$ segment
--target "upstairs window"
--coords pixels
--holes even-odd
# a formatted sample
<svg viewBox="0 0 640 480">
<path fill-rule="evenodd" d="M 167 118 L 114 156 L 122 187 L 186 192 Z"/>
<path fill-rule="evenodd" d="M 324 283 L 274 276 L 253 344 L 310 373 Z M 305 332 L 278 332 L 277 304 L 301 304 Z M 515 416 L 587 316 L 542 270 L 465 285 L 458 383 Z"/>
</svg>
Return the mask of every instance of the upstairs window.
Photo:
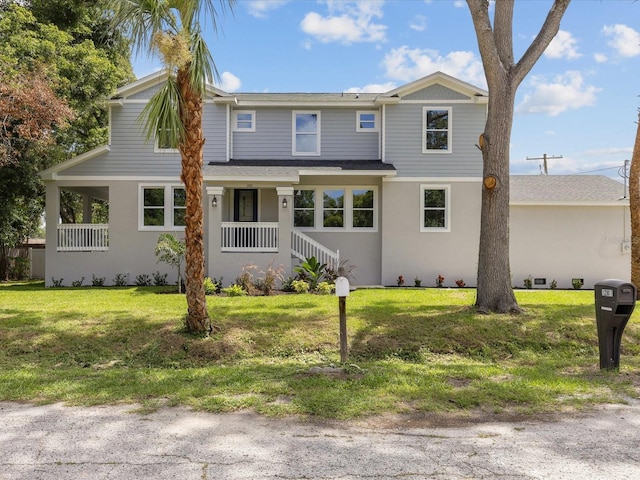
<svg viewBox="0 0 640 480">
<path fill-rule="evenodd" d="M 141 185 L 139 196 L 140 200 L 139 221 L 139 228 L 142 230 L 181 230 L 185 225 L 186 201 L 186 192 L 183 186 L 159 185 Z"/>
<path fill-rule="evenodd" d="M 293 111 L 293 137 L 292 141 L 293 145 L 292 154 L 300 156 L 320 155 L 320 112 L 309 112 Z"/>
<path fill-rule="evenodd" d="M 449 186 L 443 186 L 423 185 L 421 188 L 421 209 L 422 213 L 421 224 L 421 231 L 426 232 L 450 232 L 450 223 Z"/>
<path fill-rule="evenodd" d="M 255 111 L 249 111 L 239 110 L 234 112 L 233 119 L 233 127 L 234 131 L 251 132 L 255 132 Z"/>
<path fill-rule="evenodd" d="M 171 130 L 165 129 L 158 129 L 156 136 L 154 150 L 155 153 L 178 153 L 178 147 L 177 142 L 171 139 L 169 134 Z"/>
<path fill-rule="evenodd" d="M 451 108 L 447 107 L 423 107 L 423 146 L 422 144 L 423 153 L 451 153 Z"/>
<path fill-rule="evenodd" d="M 379 132 L 378 117 L 377 112 L 373 111 L 359 111 L 355 113 L 357 118 L 356 132 Z"/>
</svg>

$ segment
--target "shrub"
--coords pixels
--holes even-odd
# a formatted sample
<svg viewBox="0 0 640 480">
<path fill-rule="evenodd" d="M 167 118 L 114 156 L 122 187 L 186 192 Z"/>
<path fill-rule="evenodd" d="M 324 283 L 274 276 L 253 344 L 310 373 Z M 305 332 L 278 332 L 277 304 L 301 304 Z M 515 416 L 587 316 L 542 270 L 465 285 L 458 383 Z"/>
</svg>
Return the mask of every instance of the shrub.
<svg viewBox="0 0 640 480">
<path fill-rule="evenodd" d="M 283 281 L 283 274 L 284 268 L 281 264 L 278 268 L 273 268 L 272 263 L 270 263 L 265 271 L 260 273 L 264 274 L 264 277 L 256 280 L 255 285 L 261 290 L 263 294 L 268 296 L 275 287 L 277 281 Z"/>
<path fill-rule="evenodd" d="M 285 292 L 295 292 L 295 288 L 294 290 L 292 283 L 293 285 L 294 279 L 291 277 L 286 278 L 288 279 L 283 280 L 281 289 Z"/>
<path fill-rule="evenodd" d="M 23 257 L 17 256 L 15 257 L 8 257 L 9 262 L 8 267 L 8 275 L 10 279 L 19 280 L 27 279 L 29 277 L 30 265 L 30 261 L 28 257 Z"/>
<path fill-rule="evenodd" d="M 249 264 L 244 266 L 243 267 L 240 276 L 236 278 L 235 284 L 240 286 L 245 292 L 245 294 L 249 294 L 254 295 L 258 290 L 253 279 L 254 274 L 253 273 L 257 268 L 257 266 L 253 264 Z"/>
<path fill-rule="evenodd" d="M 524 287 L 527 289 L 532 289 L 533 287 L 533 280 L 531 276 L 529 275 L 528 277 L 524 279 Z"/>
<path fill-rule="evenodd" d="M 55 288 L 58 288 L 63 287 L 63 278 L 57 279 L 56 279 L 53 277 L 51 277 L 52 282 L 52 286 Z"/>
<path fill-rule="evenodd" d="M 583 285 L 583 280 L 578 278 L 574 278 L 573 280 L 572 278 L 572 285 L 574 289 L 581 289 L 581 288 Z"/>
<path fill-rule="evenodd" d="M 233 284 L 228 287 L 221 289 L 221 291 L 231 297 L 241 296 L 245 296 L 249 293 L 245 290 L 240 285 L 236 284 Z"/>
<path fill-rule="evenodd" d="M 80 280 L 72 281 L 72 287 L 82 287 L 85 279 L 85 277 L 82 277 Z"/>
<path fill-rule="evenodd" d="M 436 277 L 436 285 L 438 288 L 442 288 L 443 287 L 443 283 L 445 279 L 445 277 L 441 275 L 438 275 L 437 279 Z"/>
<path fill-rule="evenodd" d="M 104 286 L 105 278 L 106 277 L 97 277 L 94 275 L 92 275 L 92 286 L 95 287 L 100 287 Z"/>
<path fill-rule="evenodd" d="M 116 274 L 115 278 L 113 279 L 113 283 L 115 286 L 122 287 L 127 285 L 127 275 L 125 274 Z"/>
<path fill-rule="evenodd" d="M 148 274 L 142 274 L 136 276 L 135 285 L 138 286 L 150 286 L 151 284 L 151 280 Z"/>
<path fill-rule="evenodd" d="M 155 286 L 164 286 L 168 285 L 168 279 L 167 281 L 168 274 L 166 273 L 162 274 L 158 271 L 156 271 L 153 275 L 153 282 Z"/>
<path fill-rule="evenodd" d="M 400 274 L 397 280 L 397 285 L 399 286 L 403 286 L 405 283 L 404 277 L 401 275 Z"/>
<path fill-rule="evenodd" d="M 215 283 L 211 278 L 207 277 L 205 277 L 204 281 L 204 285 L 205 295 L 212 295 L 219 292 L 220 288 L 219 284 Z"/>
<path fill-rule="evenodd" d="M 330 295 L 335 289 L 335 285 L 325 281 L 326 282 L 320 282 L 317 286 L 316 291 L 318 294 L 325 295 Z"/>
<path fill-rule="evenodd" d="M 550 285 L 550 289 L 556 289 L 557 287 L 557 280 L 553 279 Z"/>
<path fill-rule="evenodd" d="M 466 284 L 463 279 L 459 279 L 455 281 L 455 284 L 460 288 L 466 287 L 465 286 Z"/>
<path fill-rule="evenodd" d="M 292 286 L 293 290 L 297 293 L 308 293 L 310 288 L 310 287 L 309 283 L 303 280 L 296 280 L 292 281 Z"/>
<path fill-rule="evenodd" d="M 419 278 L 417 277 L 416 276 L 414 280 L 414 284 L 416 287 L 420 287 L 421 285 L 422 280 Z"/>
<path fill-rule="evenodd" d="M 325 277 L 327 265 L 325 264 L 321 264 L 314 256 L 308 258 L 303 262 L 294 268 L 294 269 L 298 274 L 299 279 L 307 281 L 311 290 L 315 290 L 317 286 Z"/>
</svg>

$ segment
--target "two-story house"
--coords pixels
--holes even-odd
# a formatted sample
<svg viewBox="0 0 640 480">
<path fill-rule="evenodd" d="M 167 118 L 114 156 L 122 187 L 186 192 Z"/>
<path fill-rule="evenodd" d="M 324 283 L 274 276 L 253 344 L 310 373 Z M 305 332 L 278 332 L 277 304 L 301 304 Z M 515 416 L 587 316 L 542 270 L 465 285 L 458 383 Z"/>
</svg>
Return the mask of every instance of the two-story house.
<svg viewBox="0 0 640 480">
<path fill-rule="evenodd" d="M 439 72 L 383 94 L 358 93 L 229 93 L 209 87 L 203 117 L 205 138 L 204 168 L 205 251 L 208 275 L 232 283 L 245 265 L 254 264 L 260 269 L 282 265 L 287 276 L 300 259 L 314 255 L 323 262 L 335 264 L 342 259 L 355 266 L 355 285 L 395 285 L 400 274 L 409 286 L 417 276 L 428 286 L 441 274 L 451 283 L 462 278 L 470 287 L 476 284 L 482 169 L 481 152 L 476 146 L 487 116 L 488 92 Z M 166 265 L 158 264 L 153 250 L 161 232 L 183 236 L 185 193 L 180 181 L 180 155 L 169 146 L 145 142 L 138 118 L 146 103 L 166 79 L 166 72 L 155 73 L 118 90 L 110 100 L 110 143 L 41 173 L 47 184 L 47 286 L 60 279 L 67 285 L 80 278 L 105 277 L 107 285 L 117 275 L 127 275 L 130 284 L 139 275 L 160 271 L 176 275 Z M 525 261 L 514 275 L 515 286 L 529 275 L 557 279 L 561 286 L 569 286 L 573 276 L 596 282 L 613 261 L 617 273 L 629 262 L 620 252 L 625 238 L 626 219 L 606 235 L 613 240 L 595 267 L 572 272 L 550 266 L 543 272 L 529 270 L 538 263 Z M 91 219 L 91 198 L 108 201 L 108 224 L 60 224 L 60 191 L 80 192 L 86 200 L 84 219 Z M 533 207 L 535 199 L 521 205 L 516 222 L 525 232 L 545 232 L 548 227 Z M 608 196 L 603 208 L 625 207 Z M 564 205 L 596 207 L 591 200 Z M 530 217 L 538 222 L 535 226 L 527 224 Z"/>
</svg>

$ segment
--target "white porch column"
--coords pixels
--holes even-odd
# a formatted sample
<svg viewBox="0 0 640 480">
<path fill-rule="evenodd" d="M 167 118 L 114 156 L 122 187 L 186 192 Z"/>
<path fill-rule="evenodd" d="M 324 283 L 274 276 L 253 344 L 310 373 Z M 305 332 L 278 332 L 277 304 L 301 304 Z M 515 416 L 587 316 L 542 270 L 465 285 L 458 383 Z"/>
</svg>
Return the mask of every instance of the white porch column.
<svg viewBox="0 0 640 480">
<path fill-rule="evenodd" d="M 289 186 L 285 187 L 276 187 L 278 198 L 278 213 L 279 235 L 279 249 L 280 257 L 290 259 L 291 255 L 291 232 L 293 224 L 293 187 Z M 290 260 L 287 269 L 290 271 L 286 274 L 289 274 L 291 269 Z"/>
<path fill-rule="evenodd" d="M 207 274 L 210 278 L 215 276 L 220 277 L 220 273 L 216 271 L 216 263 L 220 256 L 221 248 L 221 227 L 222 219 L 224 187 L 220 186 L 207 186 L 206 188 L 208 211 L 208 244 L 207 248 L 208 256 Z"/>
<path fill-rule="evenodd" d="M 60 215 L 60 191 L 57 185 L 53 182 L 47 181 L 46 184 L 45 216 L 46 220 L 46 239 L 45 262 L 45 285 L 48 287 L 52 285 L 51 276 L 55 269 L 55 265 L 57 256 L 58 238 L 58 226 Z"/>
</svg>

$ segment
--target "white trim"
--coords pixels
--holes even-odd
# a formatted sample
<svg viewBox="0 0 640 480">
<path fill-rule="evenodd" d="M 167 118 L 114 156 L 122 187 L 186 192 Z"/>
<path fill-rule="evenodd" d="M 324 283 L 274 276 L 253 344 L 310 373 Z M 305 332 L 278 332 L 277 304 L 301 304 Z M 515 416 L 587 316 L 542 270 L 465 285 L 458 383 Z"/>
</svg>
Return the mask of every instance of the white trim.
<svg viewBox="0 0 640 480">
<path fill-rule="evenodd" d="M 270 107 L 286 107 L 300 109 L 314 109 L 334 107 L 351 107 L 358 108 L 362 107 L 366 108 L 375 109 L 377 104 L 374 100 L 346 101 L 324 101 L 316 100 L 307 102 L 295 101 L 274 101 L 260 100 L 256 101 L 250 100 L 240 100 L 238 102 L 238 106 L 247 109 L 247 108 Z"/>
<path fill-rule="evenodd" d="M 154 135 L 153 143 L 154 147 L 154 153 L 159 154 L 179 154 L 179 149 L 175 148 L 160 148 L 158 145 L 158 139 L 156 135 Z"/>
<path fill-rule="evenodd" d="M 420 193 L 420 232 L 429 233 L 451 233 L 451 196 L 450 194 L 451 186 L 447 184 L 421 184 L 419 189 Z M 424 227 L 424 212 L 425 208 L 424 203 L 424 190 L 445 190 L 445 227 Z"/>
<path fill-rule="evenodd" d="M 422 153 L 430 155 L 435 154 L 452 154 L 452 132 L 453 128 L 452 111 L 452 107 L 440 107 L 424 106 L 422 109 Z M 433 149 L 428 149 L 426 144 L 427 134 L 427 113 L 433 110 L 445 110 L 448 112 L 447 123 L 447 150 Z M 435 130 L 439 132 L 443 130 Z"/>
<path fill-rule="evenodd" d="M 380 132 L 380 124 L 379 126 L 380 119 L 379 110 L 356 110 L 356 132 L 372 133 L 376 133 Z M 373 121 L 374 125 L 373 128 L 361 128 L 361 115 L 374 115 Z M 368 119 L 366 122 L 370 122 Z"/>
<path fill-rule="evenodd" d="M 289 195 L 289 196 L 293 195 L 294 191 L 294 187 L 292 186 L 276 186 L 277 195 L 280 196 L 284 196 Z"/>
<path fill-rule="evenodd" d="M 173 198 L 173 191 L 177 188 L 185 188 L 182 183 L 138 183 L 138 231 L 183 231 L 185 227 L 173 225 L 173 213 L 174 209 Z M 150 226 L 144 225 L 144 199 L 143 190 L 152 188 L 164 189 L 164 225 L 160 226 Z"/>
<path fill-rule="evenodd" d="M 629 205 L 629 199 L 621 199 L 617 201 L 604 201 L 600 202 L 596 201 L 547 201 L 543 200 L 537 201 L 509 201 L 509 206 L 559 206 L 582 207 L 620 207 L 627 208 Z"/>
<path fill-rule="evenodd" d="M 474 99 L 477 97 L 472 98 L 466 99 L 448 99 L 450 100 L 439 99 L 405 100 L 401 99 L 398 103 L 405 104 L 424 104 L 428 102 L 430 104 L 476 104 L 484 102 Z M 478 97 L 476 98 L 487 98 L 485 97 Z M 488 104 L 488 97 L 487 102 Z"/>
<path fill-rule="evenodd" d="M 455 182 L 463 183 L 476 182 L 481 183 L 483 179 L 480 177 L 408 177 L 404 176 L 402 177 L 397 177 L 383 178 L 384 182 L 408 182 L 415 183 L 434 182 L 457 183 Z"/>
<path fill-rule="evenodd" d="M 256 110 L 233 110 L 231 118 L 232 130 L 235 132 L 256 132 Z M 238 114 L 251 114 L 251 128 L 238 128 Z"/>
<path fill-rule="evenodd" d="M 381 161 L 386 164 L 386 133 L 387 129 L 386 128 L 386 105 L 384 104 L 382 105 L 381 134 L 381 138 L 379 146 L 380 150 L 381 148 L 380 155 Z"/>
<path fill-rule="evenodd" d="M 296 229 L 303 232 L 345 232 L 352 233 L 356 232 L 367 233 L 376 233 L 379 229 L 379 224 L 378 219 L 380 214 L 379 197 L 379 187 L 375 185 L 298 185 L 292 188 L 293 202 L 291 207 L 293 212 L 292 219 L 292 228 Z M 353 190 L 373 190 L 373 227 L 353 227 Z M 323 192 L 327 190 L 344 190 L 343 209 L 342 207 L 344 227 L 323 227 L 324 198 Z M 315 192 L 314 219 L 314 227 L 300 227 L 293 224 L 295 217 L 295 190 L 311 190 Z"/>
<path fill-rule="evenodd" d="M 39 174 L 43 180 L 55 180 L 65 178 L 56 174 L 60 172 L 89 160 L 102 155 L 110 151 L 110 145 L 104 145 L 72 158 L 65 161 L 41 172 Z M 96 179 L 102 180 L 103 176 Z"/>
<path fill-rule="evenodd" d="M 471 84 L 437 70 L 437 72 L 416 80 L 412 82 L 399 87 L 384 94 L 387 97 L 399 96 L 398 97 L 406 96 L 433 85 L 438 84 L 462 94 L 470 97 L 475 95 L 488 96 L 488 91 L 479 88 Z"/>
<path fill-rule="evenodd" d="M 336 167 L 336 170 L 329 170 L 324 167 L 318 167 L 323 169 L 313 170 L 314 169 L 302 169 L 298 172 L 300 176 L 369 176 L 392 177 L 398 174 L 396 170 L 341 170 Z M 325 167 L 330 169 L 332 167 Z"/>
<path fill-rule="evenodd" d="M 220 196 L 224 195 L 225 187 L 221 186 L 206 186 L 206 195 L 209 196 L 216 195 L 220 195 Z"/>
<path fill-rule="evenodd" d="M 292 156 L 321 156 L 321 110 L 292 110 Z M 299 115 L 317 115 L 317 128 L 315 134 L 317 138 L 317 147 L 315 152 L 301 152 L 297 151 L 297 127 L 296 116 Z M 314 135 L 312 132 L 303 132 L 300 134 Z"/>
</svg>

